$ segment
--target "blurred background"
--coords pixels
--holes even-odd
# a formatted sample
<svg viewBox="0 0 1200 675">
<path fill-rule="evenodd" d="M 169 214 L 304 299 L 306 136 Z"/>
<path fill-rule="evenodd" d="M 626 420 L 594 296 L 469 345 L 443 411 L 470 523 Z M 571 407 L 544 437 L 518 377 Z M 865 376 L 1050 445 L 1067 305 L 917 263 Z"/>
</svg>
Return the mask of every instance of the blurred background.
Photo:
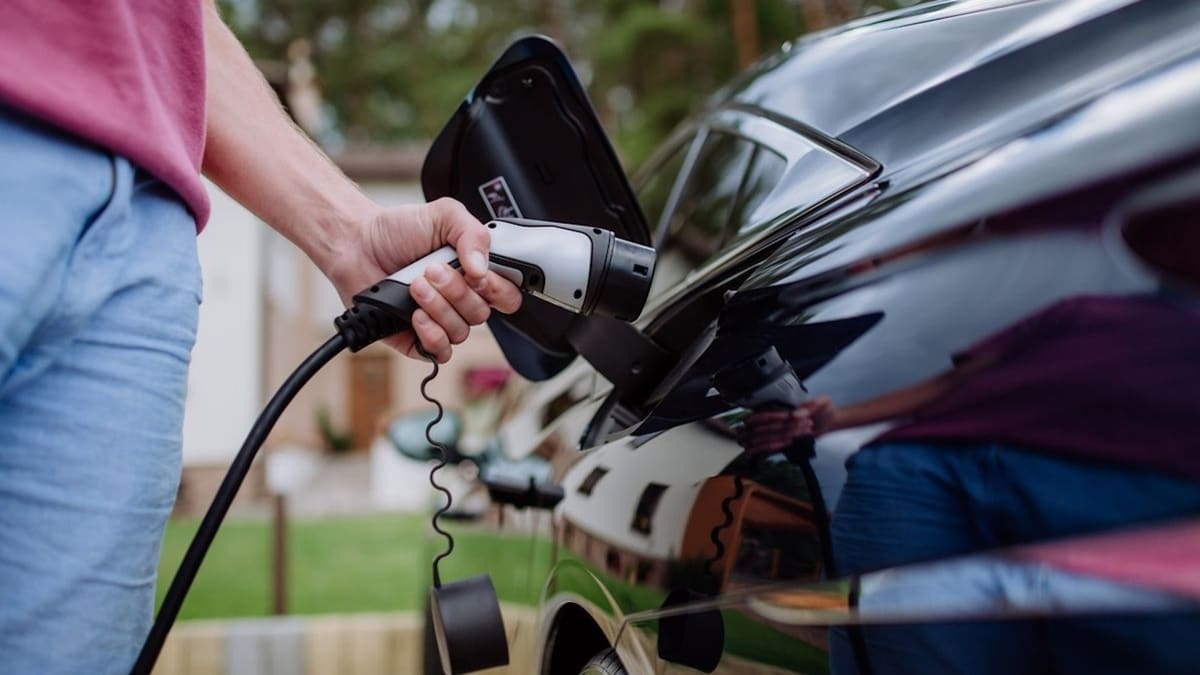
<svg viewBox="0 0 1200 675">
<path fill-rule="evenodd" d="M 336 151 L 365 144 L 427 141 L 438 132 L 448 115 L 509 42 L 529 33 L 542 33 L 555 39 L 567 51 L 628 166 L 635 167 L 699 100 L 760 56 L 805 33 L 823 29 L 869 13 L 915 3 L 887 0 L 523 0 L 220 0 L 224 15 L 254 57 L 277 79 L 287 79 L 293 88 L 311 87 L 295 103 L 302 124 L 326 147 Z"/>
<path fill-rule="evenodd" d="M 733 76 L 784 43 L 866 14 L 915 3 L 910 0 L 516 0 L 218 0 L 226 19 L 244 43 L 293 118 L 374 200 L 387 205 L 423 201 L 418 178 L 426 148 L 458 104 L 510 41 L 533 32 L 552 36 L 567 51 L 630 175 L 691 109 Z M 320 373 L 284 414 L 198 577 L 180 618 L 187 621 L 176 630 L 160 664 L 159 672 L 290 672 L 287 651 L 248 637 L 241 657 L 235 633 L 276 630 L 272 624 L 229 624 L 230 619 L 278 614 L 318 616 L 298 630 L 311 632 L 307 662 L 332 664 L 320 672 L 414 672 L 429 560 L 442 543 L 429 537 L 428 516 L 435 501 L 426 479 L 433 453 L 422 435 L 431 411 L 417 390 L 429 367 L 378 345 L 340 358 Z M 206 288 L 186 407 L 183 481 L 164 547 L 159 584 L 162 593 L 241 440 L 271 391 L 327 335 L 342 305 L 327 282 L 296 249 L 211 185 L 214 215 L 199 241 Z M 450 447 L 453 463 L 444 474 L 456 496 L 459 545 L 443 574 L 454 579 L 489 569 L 509 613 L 536 601 L 545 570 L 526 569 L 532 548 L 551 544 L 532 535 L 539 517 L 490 504 L 477 478 L 487 472 L 522 481 L 543 481 L 551 474 L 543 452 L 517 462 L 507 457 L 496 431 L 524 389 L 485 330 L 477 330 L 430 387 L 450 413 L 435 435 Z M 525 624 L 509 620 L 510 633 Z"/>
</svg>

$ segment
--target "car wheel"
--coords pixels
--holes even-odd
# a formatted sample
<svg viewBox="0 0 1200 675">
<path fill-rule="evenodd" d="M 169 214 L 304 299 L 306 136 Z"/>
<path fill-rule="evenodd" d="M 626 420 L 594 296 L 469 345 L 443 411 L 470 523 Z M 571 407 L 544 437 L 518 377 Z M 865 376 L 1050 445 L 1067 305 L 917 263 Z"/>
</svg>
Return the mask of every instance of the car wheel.
<svg viewBox="0 0 1200 675">
<path fill-rule="evenodd" d="M 626 671 L 620 661 L 615 650 L 616 649 L 608 649 L 594 656 L 586 663 L 581 671 L 580 675 L 627 675 Z"/>
</svg>

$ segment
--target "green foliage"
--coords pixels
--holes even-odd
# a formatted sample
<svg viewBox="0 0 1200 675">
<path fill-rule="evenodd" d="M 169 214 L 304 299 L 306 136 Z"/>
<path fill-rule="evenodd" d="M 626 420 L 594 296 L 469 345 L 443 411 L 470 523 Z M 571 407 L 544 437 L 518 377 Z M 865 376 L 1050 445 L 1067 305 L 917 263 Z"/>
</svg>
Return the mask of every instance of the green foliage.
<svg viewBox="0 0 1200 675">
<path fill-rule="evenodd" d="M 694 106 L 732 71 L 733 47 L 716 25 L 700 16 L 665 10 L 654 6 L 638 5 L 614 17 L 598 34 L 593 52 L 595 77 L 592 86 L 594 99 L 607 104 L 608 93 L 620 87 L 628 92 L 634 107 L 620 119 L 616 117 L 620 111 L 607 110 L 610 123 L 616 118 L 616 140 L 631 165 L 637 165 Z"/>
<path fill-rule="evenodd" d="M 330 413 L 327 407 L 321 407 L 316 414 L 316 420 L 319 432 L 327 450 L 336 453 L 342 453 L 351 449 L 353 445 L 353 437 L 348 431 L 337 429 L 333 424 Z"/>
<path fill-rule="evenodd" d="M 616 127 L 619 144 L 637 161 L 706 94 L 731 75 L 735 68 L 727 0 L 662 3 L 626 0 L 520 0 L 512 3 L 495 0 L 220 0 L 226 19 L 256 58 L 286 62 L 289 45 L 303 39 L 311 45 L 313 61 L 337 134 L 351 140 L 427 139 L 437 133 L 453 109 L 508 42 L 521 35 L 539 32 L 555 35 L 585 72 L 595 73 L 589 89 L 605 122 Z M 769 50 L 798 31 L 798 0 L 760 0 L 757 8 L 762 50 Z M 633 110 L 613 110 L 610 93 L 619 86 L 632 96 Z"/>
<path fill-rule="evenodd" d="M 444 542 L 430 533 L 426 516 L 409 514 L 291 522 L 289 529 L 289 565 L 288 606 L 292 614 L 421 611 L 430 580 L 430 561 Z M 270 614 L 270 523 L 263 521 L 234 520 L 223 525 L 180 612 L 180 620 L 264 616 Z M 552 543 L 543 538 L 497 534 L 460 526 L 453 529 L 456 540 L 455 553 L 442 564 L 443 579 L 452 580 L 489 572 L 501 601 L 536 606 L 540 600 L 541 585 L 549 575 Z M 827 673 L 824 652 L 754 621 L 736 611 L 725 611 L 724 616 L 728 652 L 800 672 Z M 609 603 L 584 570 L 597 574 L 625 612 L 659 607 L 666 595 L 660 590 L 629 584 L 566 553 L 559 553 L 574 563 L 558 567 L 558 591 L 578 593 L 603 607 Z M 159 572 L 157 602 L 161 599 L 198 525 L 198 521 L 170 521 L 165 534 Z M 653 632 L 654 624 L 643 626 Z"/>
<path fill-rule="evenodd" d="M 380 141 L 431 139 L 477 80 L 510 41 L 524 34 L 545 33 L 559 40 L 584 75 L 594 104 L 629 167 L 639 164 L 684 116 L 737 70 L 730 0 L 301 0 L 218 0 L 228 21 L 256 59 L 286 62 L 289 46 L 301 40 L 309 45 L 333 129 L 321 140 Z M 754 0 L 758 53 L 766 54 L 809 29 L 805 24 L 809 0 Z M 868 7 L 875 9 L 911 4 L 911 0 L 825 0 L 825 6 L 838 10 L 828 17 L 853 15 Z"/>
</svg>

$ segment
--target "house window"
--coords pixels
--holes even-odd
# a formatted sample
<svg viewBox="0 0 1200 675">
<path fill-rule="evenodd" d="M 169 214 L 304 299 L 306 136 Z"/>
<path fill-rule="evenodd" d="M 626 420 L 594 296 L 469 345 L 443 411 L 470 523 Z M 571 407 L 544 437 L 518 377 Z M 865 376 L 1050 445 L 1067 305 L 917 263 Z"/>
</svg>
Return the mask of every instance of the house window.
<svg viewBox="0 0 1200 675">
<path fill-rule="evenodd" d="M 648 582 L 653 571 L 652 565 L 649 561 L 643 560 L 637 563 L 636 570 L 635 582 L 639 584 L 644 584 Z"/>
<path fill-rule="evenodd" d="M 585 478 L 580 484 L 578 488 L 579 493 L 586 496 L 590 496 L 597 483 L 602 477 L 608 473 L 608 469 L 601 467 L 595 467 Z"/>
<path fill-rule="evenodd" d="M 606 569 L 612 573 L 619 574 L 621 570 L 621 560 L 619 552 L 613 548 L 608 548 L 605 559 Z"/>
<path fill-rule="evenodd" d="M 631 528 L 636 531 L 647 535 L 651 533 L 653 516 L 667 486 L 656 483 L 649 483 L 643 491 L 638 501 Z"/>
</svg>

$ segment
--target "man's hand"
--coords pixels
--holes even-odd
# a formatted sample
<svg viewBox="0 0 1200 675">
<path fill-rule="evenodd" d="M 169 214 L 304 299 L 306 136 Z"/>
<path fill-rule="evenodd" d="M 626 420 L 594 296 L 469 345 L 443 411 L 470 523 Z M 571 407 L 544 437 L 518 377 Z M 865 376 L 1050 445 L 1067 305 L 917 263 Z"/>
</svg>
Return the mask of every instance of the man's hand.
<svg viewBox="0 0 1200 675">
<path fill-rule="evenodd" d="M 482 324 L 489 316 L 492 307 L 506 314 L 516 311 L 521 303 L 520 291 L 510 281 L 488 270 L 487 256 L 490 240 L 489 232 L 457 200 L 441 199 L 430 203 L 369 211 L 343 233 L 344 239 L 323 269 L 347 305 L 352 296 L 435 249 L 447 244 L 455 248 L 462 266 L 462 274 L 441 263 L 432 265 L 411 285 L 410 292 L 421 308 L 413 314 L 413 330 L 425 350 L 443 364 L 450 358 L 453 346 L 467 339 L 471 326 Z M 415 356 L 414 334 L 405 333 L 388 339 L 387 343 L 409 356 Z"/>
<path fill-rule="evenodd" d="M 205 5 L 205 38 L 208 75 L 207 136 L 203 166 L 204 173 L 249 210 L 301 248 L 334 284 L 344 300 L 446 243 L 457 249 L 466 278 L 443 265 L 432 266 L 410 289 L 421 309 L 414 313 L 413 327 L 426 351 L 443 363 L 450 357 L 452 345 L 466 340 L 470 326 L 484 322 L 489 313 L 489 305 L 503 312 L 514 312 L 522 301 L 516 286 L 487 270 L 488 232 L 460 203 L 446 198 L 427 204 L 385 209 L 375 204 L 291 123 L 253 62 L 220 17 L 214 1 Z M 413 334 L 403 334 L 387 341 L 408 355 L 414 352 Z"/>
<path fill-rule="evenodd" d="M 795 439 L 808 436 L 817 436 L 837 428 L 838 411 L 828 396 L 823 396 L 808 400 L 793 410 L 755 412 L 746 418 L 737 440 L 749 454 L 770 454 L 781 451 L 793 443 Z"/>
</svg>

